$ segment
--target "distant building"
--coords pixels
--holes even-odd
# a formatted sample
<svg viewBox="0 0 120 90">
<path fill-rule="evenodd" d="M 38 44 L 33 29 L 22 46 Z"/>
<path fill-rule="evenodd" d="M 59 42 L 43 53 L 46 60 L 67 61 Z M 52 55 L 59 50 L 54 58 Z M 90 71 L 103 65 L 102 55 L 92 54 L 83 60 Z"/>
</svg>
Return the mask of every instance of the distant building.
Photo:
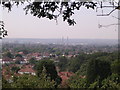
<svg viewBox="0 0 120 90">
<path fill-rule="evenodd" d="M 28 61 L 32 58 L 35 58 L 37 60 L 41 60 L 42 58 L 41 54 L 39 53 L 30 53 L 28 54 L 27 54 L 26 58 Z"/>
<path fill-rule="evenodd" d="M 18 52 L 18 54 L 24 55 L 24 53 L 22 52 Z"/>
<path fill-rule="evenodd" d="M 71 58 L 73 57 L 73 55 L 69 55 L 66 57 Z"/>
</svg>

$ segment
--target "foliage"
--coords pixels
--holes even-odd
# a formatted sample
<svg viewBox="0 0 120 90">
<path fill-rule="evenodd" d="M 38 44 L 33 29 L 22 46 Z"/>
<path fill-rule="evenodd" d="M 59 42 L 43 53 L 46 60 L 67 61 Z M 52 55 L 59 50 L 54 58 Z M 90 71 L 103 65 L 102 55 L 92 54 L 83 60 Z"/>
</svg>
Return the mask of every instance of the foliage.
<svg viewBox="0 0 120 90">
<path fill-rule="evenodd" d="M 116 74 L 112 74 L 112 75 L 102 81 L 102 87 L 100 88 L 110 88 L 119 89 L 120 87 L 120 75 Z"/>
<path fill-rule="evenodd" d="M 99 78 L 100 81 L 107 77 L 111 74 L 111 70 L 110 63 L 106 61 L 97 59 L 92 60 L 94 59 L 91 60 L 89 61 L 87 69 L 87 83 L 89 84 L 94 82 L 97 78 L 98 76 Z"/>
<path fill-rule="evenodd" d="M 58 59 L 59 61 L 57 65 L 60 69 L 60 71 L 65 71 L 67 67 L 68 59 L 67 58 L 62 56 L 63 57 L 59 57 Z"/>
<path fill-rule="evenodd" d="M 76 73 L 76 74 L 84 76 L 86 76 L 87 68 L 87 64 L 85 63 L 83 63 L 80 68 Z"/>
<path fill-rule="evenodd" d="M 10 48 L 14 48 L 12 50 L 12 52 L 23 52 L 26 56 L 25 51 L 26 53 L 30 52 L 28 53 L 33 53 L 37 52 L 43 54 L 43 52 L 45 52 L 59 55 L 60 56 L 64 53 L 62 52 L 66 52 L 66 50 L 69 51 L 69 55 L 70 53 L 71 55 L 70 51 L 71 52 L 74 54 L 76 54 L 80 53 L 80 54 L 87 51 L 88 52 L 94 51 L 95 50 L 100 51 L 101 49 L 101 52 L 92 54 L 92 56 L 98 57 L 105 56 L 110 56 L 113 62 L 114 58 L 116 58 L 117 60 L 118 56 L 117 58 L 118 54 L 117 53 L 113 53 L 112 55 L 109 53 L 103 53 L 103 51 L 106 47 L 106 52 L 112 52 L 116 50 L 114 49 L 118 49 L 117 46 L 110 46 L 108 47 L 107 45 L 103 46 L 91 46 L 93 45 L 85 46 L 80 45 L 72 46 L 74 45 L 69 45 L 69 48 L 67 49 L 63 49 L 65 48 L 64 45 L 56 45 L 52 44 L 46 45 L 37 44 L 31 43 L 33 44 L 21 43 L 21 44 L 14 42 L 16 43 L 12 43 L 6 44 L 8 43 L 3 43 L 2 50 L 3 48 L 3 52 L 7 52 Z M 91 59 L 91 55 L 87 55 L 87 56 L 89 60 L 89 56 Z M 58 49 L 53 49 L 56 48 Z"/>
<path fill-rule="evenodd" d="M 40 77 L 38 78 L 37 76 L 27 75 L 23 75 L 18 77 L 14 76 L 13 78 L 13 82 L 9 83 L 5 80 L 3 80 L 3 88 L 54 88 L 55 82 L 54 81 L 50 81 L 47 77 L 46 79 L 46 74 L 42 73 Z"/>
<path fill-rule="evenodd" d="M 40 76 L 44 67 L 45 67 L 46 71 L 47 77 L 50 77 L 50 79 L 55 81 L 57 86 L 59 84 L 61 83 L 61 79 L 57 74 L 57 72 L 54 64 L 53 61 L 49 60 L 40 60 L 35 66 L 36 72 L 37 70 L 37 75 Z"/>
<path fill-rule="evenodd" d="M 13 58 L 14 56 L 11 52 L 7 52 L 3 54 L 3 57 L 6 57 Z"/>
<path fill-rule="evenodd" d="M 99 84 L 98 81 L 96 81 L 91 84 L 90 85 L 88 88 L 99 88 Z"/>
<path fill-rule="evenodd" d="M 19 67 L 15 66 L 14 66 L 10 69 L 14 72 L 16 73 L 21 69 Z"/>
<path fill-rule="evenodd" d="M 68 70 L 73 72 L 77 72 L 80 68 L 83 63 L 84 61 L 85 63 L 85 55 L 80 55 L 76 57 L 71 59 L 68 63 Z"/>
<path fill-rule="evenodd" d="M 7 80 L 2 76 L 2 88 L 10 88 L 11 86 Z"/>
<path fill-rule="evenodd" d="M 29 11 L 33 16 L 35 16 L 39 18 L 44 18 L 44 17 L 49 19 L 52 20 L 52 19 L 57 20 L 57 18 L 61 15 L 63 19 L 63 21 L 67 21 L 69 25 L 73 25 L 77 23 L 73 20 L 75 19 L 71 19 L 72 15 L 73 15 L 75 10 L 80 10 L 81 5 L 82 6 L 84 6 L 88 9 L 90 8 L 94 9 L 96 7 L 96 3 L 87 1 L 81 2 L 83 1 L 74 1 L 72 2 L 68 1 L 68 2 L 57 0 L 58 1 L 54 0 L 52 2 L 50 1 L 44 1 L 44 0 L 40 2 L 39 2 L 36 0 L 35 0 L 32 2 L 29 0 L 28 0 L 28 4 L 24 9 L 27 15 Z M 20 1 L 22 2 L 19 1 L 17 2 L 13 0 L 12 2 L 8 1 L 9 2 L 4 2 L 3 0 L 2 5 L 7 8 L 8 8 L 9 11 L 11 11 L 12 7 L 14 4 L 18 6 L 20 3 L 24 4 L 25 1 Z"/>
<path fill-rule="evenodd" d="M 120 75 L 120 61 L 118 60 L 117 60 L 113 62 L 111 66 L 112 68 L 112 72 L 116 74 Z"/>
<path fill-rule="evenodd" d="M 95 89 L 99 88 L 108 89 L 119 89 L 120 87 L 120 76 L 117 74 L 111 74 L 113 75 L 109 76 L 101 81 L 100 82 L 100 77 L 97 77 L 95 81 L 88 86 L 87 87 L 87 83 L 86 79 L 82 78 L 80 78 L 77 74 L 76 76 L 72 76 L 68 81 L 68 84 L 70 88 L 90 88 Z"/>
<path fill-rule="evenodd" d="M 82 78 L 81 79 L 79 75 L 77 75 L 70 77 L 70 79 L 68 80 L 68 84 L 70 88 L 86 88 L 86 79 Z"/>
<path fill-rule="evenodd" d="M 3 21 L 0 21 L 0 38 L 1 40 L 3 36 L 4 37 L 8 35 L 7 32 L 7 30 L 5 30 L 5 26 Z"/>
<path fill-rule="evenodd" d="M 116 52 L 109 53 L 101 52 L 97 52 L 99 53 L 87 54 L 83 54 L 81 53 L 75 57 L 70 58 L 62 57 L 58 57 L 58 59 L 62 62 L 60 62 L 64 69 L 70 69 L 68 70 L 72 69 L 66 65 L 69 65 L 75 70 L 77 75 L 70 77 L 66 83 L 67 83 L 67 87 L 73 88 L 95 88 L 93 89 L 102 88 L 106 89 L 113 88 L 111 89 L 115 88 L 115 89 L 120 87 L 120 73 L 119 69 L 120 63 L 118 59 L 118 53 Z M 9 82 L 3 78 L 3 87 L 13 87 L 11 88 L 18 87 L 23 87 L 42 88 L 55 88 L 60 85 L 61 79 L 57 74 L 56 67 L 55 69 L 54 61 L 47 59 L 49 60 L 43 59 L 45 60 L 40 60 L 36 63 L 35 64 L 35 68 L 37 71 L 38 76 L 23 75 L 23 77 L 21 76 L 17 77 L 13 76 L 15 77 L 12 79 L 14 82 Z M 8 72 L 10 71 L 9 67 L 5 70 L 7 70 L 7 75 L 9 74 Z M 14 68 L 10 70 L 16 71 L 16 69 Z M 83 76 L 87 76 L 83 78 L 80 77 Z M 52 58 L 53 60 L 55 59 L 56 61 L 56 58 Z M 64 86 L 60 88 L 62 88 L 66 87 L 66 86 Z M 3 66 L 7 67 L 6 65 Z M 77 70 L 76 68 L 77 66 Z M 38 83 L 35 83 L 36 82 Z"/>
<path fill-rule="evenodd" d="M 32 57 L 29 61 L 30 64 L 36 64 L 36 58 Z"/>
</svg>

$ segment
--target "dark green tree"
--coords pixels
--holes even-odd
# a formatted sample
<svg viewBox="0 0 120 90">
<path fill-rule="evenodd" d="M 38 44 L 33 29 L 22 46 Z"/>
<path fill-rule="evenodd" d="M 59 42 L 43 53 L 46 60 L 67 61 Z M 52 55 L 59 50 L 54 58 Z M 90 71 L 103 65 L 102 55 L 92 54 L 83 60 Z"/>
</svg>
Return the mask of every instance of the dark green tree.
<svg viewBox="0 0 120 90">
<path fill-rule="evenodd" d="M 32 57 L 29 61 L 30 64 L 36 64 L 36 58 Z"/>
<path fill-rule="evenodd" d="M 69 87 L 72 88 L 86 88 L 86 79 L 84 78 L 80 78 L 80 76 L 78 75 L 77 75 L 70 77 L 70 78 L 67 83 L 68 83 Z"/>
<path fill-rule="evenodd" d="M 63 57 L 60 57 L 58 58 L 59 62 L 57 65 L 58 65 L 59 68 L 60 66 L 60 71 L 65 71 L 67 67 L 68 59 L 67 58 L 62 56 Z"/>
<path fill-rule="evenodd" d="M 87 63 L 83 63 L 80 68 L 76 73 L 76 74 L 84 76 L 86 76 L 86 71 L 87 73 L 86 69 L 87 71 Z"/>
<path fill-rule="evenodd" d="M 94 81 L 99 79 L 100 83 L 104 78 L 106 78 L 111 74 L 111 70 L 110 63 L 106 61 L 97 59 L 93 59 L 89 61 L 87 69 L 87 83 L 90 84 L 94 82 Z"/>
<path fill-rule="evenodd" d="M 2 76 L 2 88 L 10 88 L 11 86 L 11 84 L 6 80 L 4 76 Z"/>
<path fill-rule="evenodd" d="M 10 69 L 14 72 L 16 73 L 21 69 L 19 67 L 15 66 L 14 66 Z"/>
<path fill-rule="evenodd" d="M 108 89 L 112 89 L 110 88 L 115 89 L 119 89 L 120 87 L 120 75 L 116 74 L 112 74 L 112 75 L 108 77 L 102 81 L 102 87 L 100 88 Z"/>
<path fill-rule="evenodd" d="M 85 61 L 85 54 L 82 54 L 76 57 L 71 59 L 68 63 L 68 70 L 73 72 L 77 72 L 80 68 L 81 66 Z"/>
<path fill-rule="evenodd" d="M 11 52 L 7 52 L 3 54 L 3 58 L 4 57 L 14 58 L 14 56 Z"/>
<path fill-rule="evenodd" d="M 55 82 L 54 81 L 50 81 L 47 77 L 46 79 L 46 74 L 44 73 L 42 73 L 40 77 L 29 75 L 23 75 L 18 77 L 14 76 L 13 78 L 13 82 L 9 83 L 10 86 L 6 88 L 55 88 L 54 87 L 55 85 Z M 4 83 L 3 88 L 5 88 L 7 83 Z"/>
<path fill-rule="evenodd" d="M 120 61 L 118 60 L 117 60 L 113 62 L 111 66 L 112 66 L 112 73 L 114 73 L 120 75 Z"/>
<path fill-rule="evenodd" d="M 40 76 L 44 67 L 45 67 L 46 71 L 47 77 L 50 77 L 51 81 L 54 80 L 56 82 L 56 86 L 60 84 L 61 83 L 61 79 L 58 75 L 56 69 L 56 68 L 53 61 L 49 60 L 40 60 L 35 66 L 35 68 L 37 72 L 38 78 Z"/>
<path fill-rule="evenodd" d="M 15 57 L 19 57 L 22 58 L 22 55 L 20 54 L 16 54 Z"/>
</svg>

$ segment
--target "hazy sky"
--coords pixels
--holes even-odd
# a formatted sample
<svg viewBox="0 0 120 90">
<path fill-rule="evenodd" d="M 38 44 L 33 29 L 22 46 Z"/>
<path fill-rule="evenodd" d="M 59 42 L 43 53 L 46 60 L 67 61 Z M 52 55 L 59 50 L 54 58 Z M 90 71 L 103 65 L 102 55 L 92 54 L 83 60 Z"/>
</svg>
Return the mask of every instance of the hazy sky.
<svg viewBox="0 0 120 90">
<path fill-rule="evenodd" d="M 98 39 L 117 39 L 118 37 L 118 26 L 111 26 L 107 28 L 98 28 L 98 24 L 107 25 L 111 24 L 118 23 L 118 20 L 112 17 L 113 15 L 117 17 L 118 16 L 117 13 L 119 11 L 116 11 L 109 16 L 105 17 L 99 17 L 95 16 L 99 13 L 96 13 L 96 11 L 91 9 L 89 10 L 83 7 L 79 10 L 81 11 L 76 11 L 73 17 L 77 23 L 75 26 L 70 26 L 66 23 L 68 22 L 63 22 L 61 17 L 59 17 L 57 26 L 55 20 L 51 20 L 44 18 L 39 19 L 39 18 L 33 16 L 28 14 L 29 15 L 25 15 L 25 11 L 24 13 L 23 8 L 25 6 L 19 6 L 18 9 L 15 5 L 12 9 L 12 11 L 8 13 L 8 12 L 5 8 L 3 11 L 3 19 L 5 24 L 5 28 L 8 30 L 8 34 L 7 38 L 63 38 L 61 37 L 68 38 L 66 37 L 73 38 L 78 38 L 83 39 L 81 38 Z"/>
</svg>

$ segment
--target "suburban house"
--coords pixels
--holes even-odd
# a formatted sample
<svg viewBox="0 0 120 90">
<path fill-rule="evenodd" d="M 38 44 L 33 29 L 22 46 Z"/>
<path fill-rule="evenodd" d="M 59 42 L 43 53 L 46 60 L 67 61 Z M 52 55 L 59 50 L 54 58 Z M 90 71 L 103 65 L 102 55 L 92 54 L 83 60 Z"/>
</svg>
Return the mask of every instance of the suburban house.
<svg viewBox="0 0 120 90">
<path fill-rule="evenodd" d="M 34 71 L 32 68 L 32 66 L 28 65 L 26 65 L 26 66 L 18 71 L 19 74 L 27 74 L 36 75 L 35 69 Z"/>
<path fill-rule="evenodd" d="M 17 56 L 16 58 L 15 56 L 15 61 L 19 61 L 21 63 L 19 64 L 24 64 L 28 62 L 22 57 Z"/>
<path fill-rule="evenodd" d="M 72 76 L 75 75 L 73 72 L 60 72 L 57 74 L 61 77 L 62 81 L 62 84 Z"/>
<path fill-rule="evenodd" d="M 2 64 L 6 64 L 13 63 L 13 59 L 8 57 L 3 57 L 2 60 Z"/>
</svg>

